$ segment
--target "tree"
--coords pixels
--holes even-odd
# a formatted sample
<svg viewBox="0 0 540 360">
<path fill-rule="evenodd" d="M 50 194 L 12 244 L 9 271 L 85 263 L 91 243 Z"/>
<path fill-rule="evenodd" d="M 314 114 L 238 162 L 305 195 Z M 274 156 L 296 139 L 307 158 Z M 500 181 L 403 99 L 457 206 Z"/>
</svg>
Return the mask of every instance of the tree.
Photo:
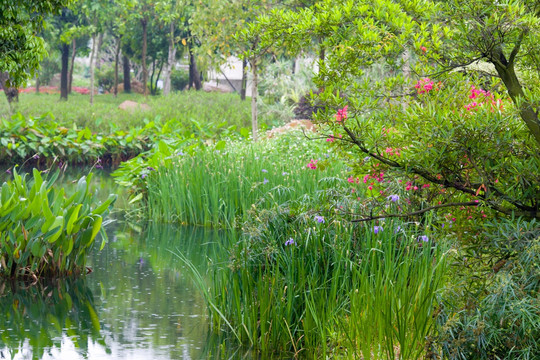
<svg viewBox="0 0 540 360">
<path fill-rule="evenodd" d="M 168 59 L 168 54 L 166 50 L 168 46 L 168 27 L 163 24 L 158 14 L 152 10 L 148 12 L 146 19 L 146 30 L 140 26 L 140 18 L 133 18 L 130 23 L 131 27 L 124 37 L 124 53 L 129 55 L 134 59 L 143 65 L 143 79 L 144 77 L 144 69 L 146 68 L 147 74 L 151 69 L 151 73 L 147 81 L 152 95 L 157 95 L 157 83 L 161 75 L 161 72 Z M 150 35 L 145 43 L 145 46 L 141 47 L 140 39 L 144 36 L 145 31 Z M 144 65 L 148 63 L 152 65 L 149 67 Z"/>
<path fill-rule="evenodd" d="M 69 70 L 70 44 L 74 43 L 76 37 L 81 35 L 78 31 L 78 16 L 69 8 L 66 7 L 61 10 L 59 14 L 51 19 L 47 30 L 49 33 L 48 38 L 53 47 L 59 48 L 61 61 L 60 96 L 61 99 L 67 100 L 69 91 Z M 71 45 L 72 55 L 72 59 L 74 59 L 75 46 Z"/>
<path fill-rule="evenodd" d="M 43 39 L 38 35 L 43 28 L 44 18 L 47 14 L 55 13 L 68 4 L 69 0 L 49 0 L 43 1 L 21 0 L 5 0 L 0 3 L 0 64 L 1 84 L 4 89 L 16 88 L 32 77 L 39 66 L 39 62 L 46 54 Z M 13 99 L 13 90 L 5 92 L 10 103 Z"/>
<path fill-rule="evenodd" d="M 357 221 L 373 220 L 382 217 L 421 215 L 428 211 L 456 207 L 477 209 L 474 216 L 489 208 L 503 214 L 513 214 L 530 218 L 540 218 L 540 144 L 537 134 L 540 91 L 534 86 L 540 82 L 538 61 L 540 6 L 535 0 L 524 0 L 501 3 L 485 0 L 472 3 L 457 0 L 444 2 L 386 0 L 346 2 L 324 0 L 309 8 L 294 11 L 276 10 L 269 16 L 261 16 L 250 32 L 260 39 L 256 51 L 260 52 L 278 44 L 298 51 L 309 46 L 314 37 L 320 39 L 327 54 L 314 81 L 323 92 L 313 99 L 326 109 L 319 112 L 317 118 L 329 141 L 339 145 L 354 166 L 354 179 L 363 175 L 370 198 L 359 214 L 353 214 Z M 388 208 L 388 196 L 398 193 L 407 200 L 397 213 Z M 495 67 L 492 75 L 466 66 L 481 59 Z M 404 52 L 410 52 L 410 78 L 403 74 Z M 385 68 L 384 75 L 374 79 L 370 73 L 375 65 Z M 521 85 L 525 79 L 528 86 Z"/>
<path fill-rule="evenodd" d="M 229 56 L 236 55 L 243 58 L 243 74 L 241 94 L 243 100 L 245 95 L 247 64 L 251 66 L 252 80 L 252 95 L 251 99 L 252 117 L 252 139 L 257 142 L 258 120 L 257 104 L 258 86 L 258 75 L 263 57 L 267 49 L 258 46 L 259 42 L 259 34 L 255 31 L 246 31 L 253 25 L 252 21 L 259 15 L 266 13 L 270 8 L 283 5 L 280 1 L 242 0 L 244 1 L 227 0 L 217 3 L 211 1 L 203 2 L 198 8 L 193 20 L 193 32 L 200 39 L 201 45 L 198 50 L 200 54 L 205 56 L 210 66 L 216 68 L 226 62 Z"/>
<path fill-rule="evenodd" d="M 188 5 L 185 1 L 177 0 L 168 0 L 164 1 L 160 1 L 156 3 L 156 11 L 163 22 L 168 27 L 169 31 L 167 36 L 168 40 L 168 55 L 163 72 L 163 95 L 168 95 L 171 90 L 171 73 L 174 68 L 174 64 L 176 63 L 177 49 L 176 45 L 178 41 L 178 27 L 183 27 L 188 17 L 191 12 Z"/>
</svg>

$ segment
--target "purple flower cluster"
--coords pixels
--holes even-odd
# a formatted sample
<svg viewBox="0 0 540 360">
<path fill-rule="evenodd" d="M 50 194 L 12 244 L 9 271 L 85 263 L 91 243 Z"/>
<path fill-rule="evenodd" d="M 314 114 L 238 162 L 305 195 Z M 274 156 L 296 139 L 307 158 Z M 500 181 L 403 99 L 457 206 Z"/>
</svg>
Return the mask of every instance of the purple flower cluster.
<svg viewBox="0 0 540 360">
<path fill-rule="evenodd" d="M 296 245 L 296 243 L 294 239 L 293 238 L 289 238 L 284 244 L 286 246 L 292 245 Z"/>
</svg>

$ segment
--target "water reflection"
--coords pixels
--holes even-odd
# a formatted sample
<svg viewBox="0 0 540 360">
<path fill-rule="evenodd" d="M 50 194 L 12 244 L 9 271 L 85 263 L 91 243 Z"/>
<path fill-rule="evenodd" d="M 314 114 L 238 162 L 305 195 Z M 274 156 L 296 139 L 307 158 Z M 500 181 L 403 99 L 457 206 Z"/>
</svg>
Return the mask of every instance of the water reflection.
<svg viewBox="0 0 540 360">
<path fill-rule="evenodd" d="M 170 226 L 150 226 L 143 233 L 136 227 L 118 223 L 109 230 L 109 243 L 102 252 L 92 253 L 87 264 L 94 269 L 87 277 L 28 287 L 6 283 L 0 286 L 0 310 L 2 314 L 0 321 L 0 358 L 15 359 L 198 359 L 208 358 L 217 352 L 208 348 L 206 306 L 199 292 L 192 283 L 187 271 L 172 252 L 179 251 L 194 262 L 203 274 L 208 265 L 207 254 L 212 253 L 224 234 L 198 228 L 177 228 Z"/>
<path fill-rule="evenodd" d="M 63 348 L 68 344 L 72 349 L 74 359 L 79 358 L 88 352 L 91 343 L 107 348 L 104 340 L 100 333 L 100 323 L 96 311 L 92 292 L 87 285 L 87 279 L 46 281 L 31 285 L 17 282 L 1 282 L 0 287 L 0 326 L 1 332 L 0 349 L 0 358 L 23 359 L 43 359 L 53 357 L 57 350 Z"/>
</svg>

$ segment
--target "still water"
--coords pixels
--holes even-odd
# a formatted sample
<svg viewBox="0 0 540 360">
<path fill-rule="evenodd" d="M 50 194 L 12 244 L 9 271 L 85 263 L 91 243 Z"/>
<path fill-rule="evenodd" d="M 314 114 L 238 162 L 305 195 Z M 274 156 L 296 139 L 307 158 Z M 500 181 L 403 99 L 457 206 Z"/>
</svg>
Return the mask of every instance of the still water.
<svg viewBox="0 0 540 360">
<path fill-rule="evenodd" d="M 190 278 L 189 271 L 174 253 L 183 253 L 203 274 L 208 266 L 208 256 L 219 243 L 223 233 L 206 229 L 163 225 L 132 224 L 122 221 L 118 221 L 108 226 L 109 242 L 102 251 L 92 253 L 87 264 L 93 272 L 78 279 L 67 279 L 30 285 L 0 280 L 0 359 L 58 359 L 62 360 L 93 359 L 206 359 L 215 357 L 217 344 L 208 333 L 208 322 L 205 302 Z M 110 179 L 95 179 L 97 187 L 110 189 Z"/>
</svg>

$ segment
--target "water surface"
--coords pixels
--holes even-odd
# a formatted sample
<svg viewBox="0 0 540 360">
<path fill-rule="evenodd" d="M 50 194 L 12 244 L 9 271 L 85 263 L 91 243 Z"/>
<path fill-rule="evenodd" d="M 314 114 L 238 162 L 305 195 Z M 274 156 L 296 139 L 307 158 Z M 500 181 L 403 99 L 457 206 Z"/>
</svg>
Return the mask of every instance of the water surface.
<svg viewBox="0 0 540 360">
<path fill-rule="evenodd" d="M 208 254 L 222 236 L 219 232 L 196 228 L 180 228 L 164 225 L 147 227 L 143 232 L 136 226 L 118 222 L 109 231 L 109 242 L 102 251 L 92 253 L 87 264 L 93 272 L 78 279 L 65 279 L 31 285 L 4 281 L 0 283 L 0 358 L 19 359 L 207 359 L 213 351 L 208 346 L 208 326 L 205 303 L 190 279 L 189 272 L 173 252 L 180 252 L 187 257 L 204 273 Z"/>
</svg>

